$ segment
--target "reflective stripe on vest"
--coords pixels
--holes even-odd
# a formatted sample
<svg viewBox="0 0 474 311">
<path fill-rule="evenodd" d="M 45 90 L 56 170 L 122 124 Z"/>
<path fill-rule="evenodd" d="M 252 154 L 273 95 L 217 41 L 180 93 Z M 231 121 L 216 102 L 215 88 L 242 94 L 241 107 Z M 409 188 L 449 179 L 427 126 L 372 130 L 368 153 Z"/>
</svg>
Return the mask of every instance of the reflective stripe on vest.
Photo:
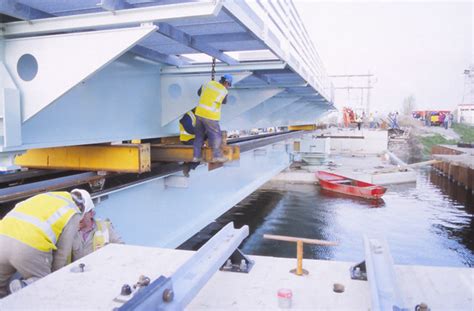
<svg viewBox="0 0 474 311">
<path fill-rule="evenodd" d="M 179 123 L 180 135 L 180 141 L 185 142 L 195 138 L 195 135 L 187 132 L 181 123 Z M 195 127 L 196 123 L 196 118 L 193 112 L 191 111 L 190 111 L 186 114 L 191 118 L 192 122 L 192 126 Z"/>
<path fill-rule="evenodd" d="M 55 250 L 57 241 L 64 228 L 70 219 L 75 213 L 80 213 L 70 194 L 66 192 L 57 192 L 55 193 L 47 193 L 38 195 L 17 204 L 13 210 L 8 213 L 0 223 L 0 234 L 13 238 L 30 246 L 41 251 L 46 251 Z"/>
<path fill-rule="evenodd" d="M 109 229 L 110 223 L 107 221 L 103 221 L 96 220 L 95 223 L 97 227 L 97 229 L 95 233 L 94 232 L 93 243 L 93 249 L 94 251 L 102 247 L 110 242 L 110 238 Z"/>
<path fill-rule="evenodd" d="M 202 86 L 201 92 L 201 96 L 195 114 L 203 118 L 214 120 L 220 120 L 221 114 L 221 106 L 224 99 L 228 92 L 224 86 L 218 82 L 214 81 L 211 81 L 206 84 Z"/>
</svg>

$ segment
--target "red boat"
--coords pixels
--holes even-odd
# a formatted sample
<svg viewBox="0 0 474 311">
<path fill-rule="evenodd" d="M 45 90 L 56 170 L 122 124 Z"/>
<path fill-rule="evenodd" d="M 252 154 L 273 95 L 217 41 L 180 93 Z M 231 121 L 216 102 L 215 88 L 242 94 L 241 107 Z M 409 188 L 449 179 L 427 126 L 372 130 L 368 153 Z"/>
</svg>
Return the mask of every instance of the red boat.
<svg viewBox="0 0 474 311">
<path fill-rule="evenodd" d="M 321 188 L 327 190 L 344 194 L 354 196 L 360 197 L 368 199 L 380 199 L 386 191 L 387 189 L 384 187 L 349 178 L 331 173 L 323 171 L 317 171 L 316 176 L 319 180 Z"/>
</svg>

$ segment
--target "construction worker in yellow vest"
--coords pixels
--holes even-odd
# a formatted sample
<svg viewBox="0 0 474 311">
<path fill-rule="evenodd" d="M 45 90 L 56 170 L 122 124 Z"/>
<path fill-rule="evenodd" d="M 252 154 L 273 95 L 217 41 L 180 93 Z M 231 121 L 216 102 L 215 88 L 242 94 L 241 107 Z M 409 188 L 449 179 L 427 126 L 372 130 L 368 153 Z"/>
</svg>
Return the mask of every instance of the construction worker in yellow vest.
<svg viewBox="0 0 474 311">
<path fill-rule="evenodd" d="M 233 78 L 231 74 L 226 74 L 221 77 L 220 82 L 214 81 L 210 81 L 202 86 L 198 91 L 198 95 L 200 95 L 199 103 L 196 109 L 196 123 L 195 130 L 194 153 L 193 163 L 202 161 L 202 148 L 206 134 L 207 135 L 210 147 L 212 148 L 214 162 L 224 162 L 228 159 L 222 156 L 221 147 L 222 138 L 219 123 L 221 116 L 221 105 L 226 103 L 228 91 L 227 89 L 231 87 Z"/>
<path fill-rule="evenodd" d="M 49 192 L 37 195 L 19 203 L 0 221 L 0 298 L 8 294 L 7 289 L 11 277 L 18 272 L 22 278 L 13 280 L 10 284 L 10 292 L 14 292 L 44 276 L 65 266 L 71 253 L 74 236 L 78 230 L 80 221 L 83 215 L 94 207 L 90 194 L 86 190 L 76 189 L 71 192 Z"/>
<path fill-rule="evenodd" d="M 196 108 L 192 109 L 185 114 L 183 116 L 179 121 L 180 138 L 180 142 L 185 145 L 194 145 L 195 136 L 196 116 L 195 117 Z M 190 170 L 193 170 L 201 163 L 197 162 L 184 162 L 182 166 L 184 176 L 189 177 Z"/>
<path fill-rule="evenodd" d="M 194 144 L 195 134 L 196 118 L 195 114 L 196 108 L 194 108 L 183 115 L 183 116 L 179 121 L 180 138 L 180 142 L 185 145 L 192 145 Z"/>
<path fill-rule="evenodd" d="M 72 261 L 75 261 L 97 250 L 110 243 L 118 243 L 123 244 L 121 237 L 116 233 L 110 221 L 106 220 L 105 221 L 94 218 L 95 214 L 94 209 L 85 214 L 80 222 L 78 231 L 74 239 L 72 250 Z"/>
</svg>

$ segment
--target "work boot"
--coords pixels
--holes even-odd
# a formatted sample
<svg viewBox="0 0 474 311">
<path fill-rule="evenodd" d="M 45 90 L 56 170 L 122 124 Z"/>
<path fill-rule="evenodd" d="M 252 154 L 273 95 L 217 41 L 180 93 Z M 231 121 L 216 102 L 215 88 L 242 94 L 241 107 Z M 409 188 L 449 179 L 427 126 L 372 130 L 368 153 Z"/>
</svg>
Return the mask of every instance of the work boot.
<svg viewBox="0 0 474 311">
<path fill-rule="evenodd" d="M 10 282 L 9 287 L 10 293 L 14 293 L 20 290 L 27 285 L 23 280 L 17 279 L 15 279 Z"/>
<path fill-rule="evenodd" d="M 225 157 L 221 156 L 219 157 L 217 157 L 213 158 L 213 162 L 222 163 L 226 162 L 227 161 L 229 160 Z"/>
<path fill-rule="evenodd" d="M 190 177 L 190 174 L 189 173 L 191 168 L 190 164 L 186 163 L 184 164 L 183 165 L 183 173 L 185 177 Z"/>
<path fill-rule="evenodd" d="M 193 157 L 192 162 L 201 162 L 202 160 L 202 158 L 200 157 Z"/>
</svg>

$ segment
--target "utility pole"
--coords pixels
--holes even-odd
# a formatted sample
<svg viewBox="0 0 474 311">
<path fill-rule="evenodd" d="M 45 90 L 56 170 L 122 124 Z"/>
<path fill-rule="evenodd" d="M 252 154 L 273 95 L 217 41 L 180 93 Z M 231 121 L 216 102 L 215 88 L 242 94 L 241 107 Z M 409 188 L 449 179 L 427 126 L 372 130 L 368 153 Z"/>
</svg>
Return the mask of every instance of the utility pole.
<svg viewBox="0 0 474 311">
<path fill-rule="evenodd" d="M 368 115 L 370 111 L 370 90 L 373 88 L 372 83 L 372 79 L 371 79 L 374 75 L 369 72 L 366 74 L 356 74 L 334 75 L 329 75 L 330 78 L 347 78 L 347 82 L 346 86 L 337 87 L 333 88 L 336 90 L 340 89 L 341 90 L 347 90 L 347 94 L 348 106 L 350 106 L 349 103 L 351 100 L 350 96 L 351 94 L 351 90 L 360 90 L 360 106 L 366 113 Z M 367 86 L 351 86 L 351 78 L 367 78 Z M 367 90 L 366 100 L 366 104 L 364 106 L 364 90 Z"/>
<path fill-rule="evenodd" d="M 367 93 L 367 108 L 366 115 L 368 116 L 370 113 L 370 99 L 371 85 L 371 81 L 370 77 L 371 77 L 370 71 L 368 72 L 367 83 L 368 88 Z"/>
</svg>

